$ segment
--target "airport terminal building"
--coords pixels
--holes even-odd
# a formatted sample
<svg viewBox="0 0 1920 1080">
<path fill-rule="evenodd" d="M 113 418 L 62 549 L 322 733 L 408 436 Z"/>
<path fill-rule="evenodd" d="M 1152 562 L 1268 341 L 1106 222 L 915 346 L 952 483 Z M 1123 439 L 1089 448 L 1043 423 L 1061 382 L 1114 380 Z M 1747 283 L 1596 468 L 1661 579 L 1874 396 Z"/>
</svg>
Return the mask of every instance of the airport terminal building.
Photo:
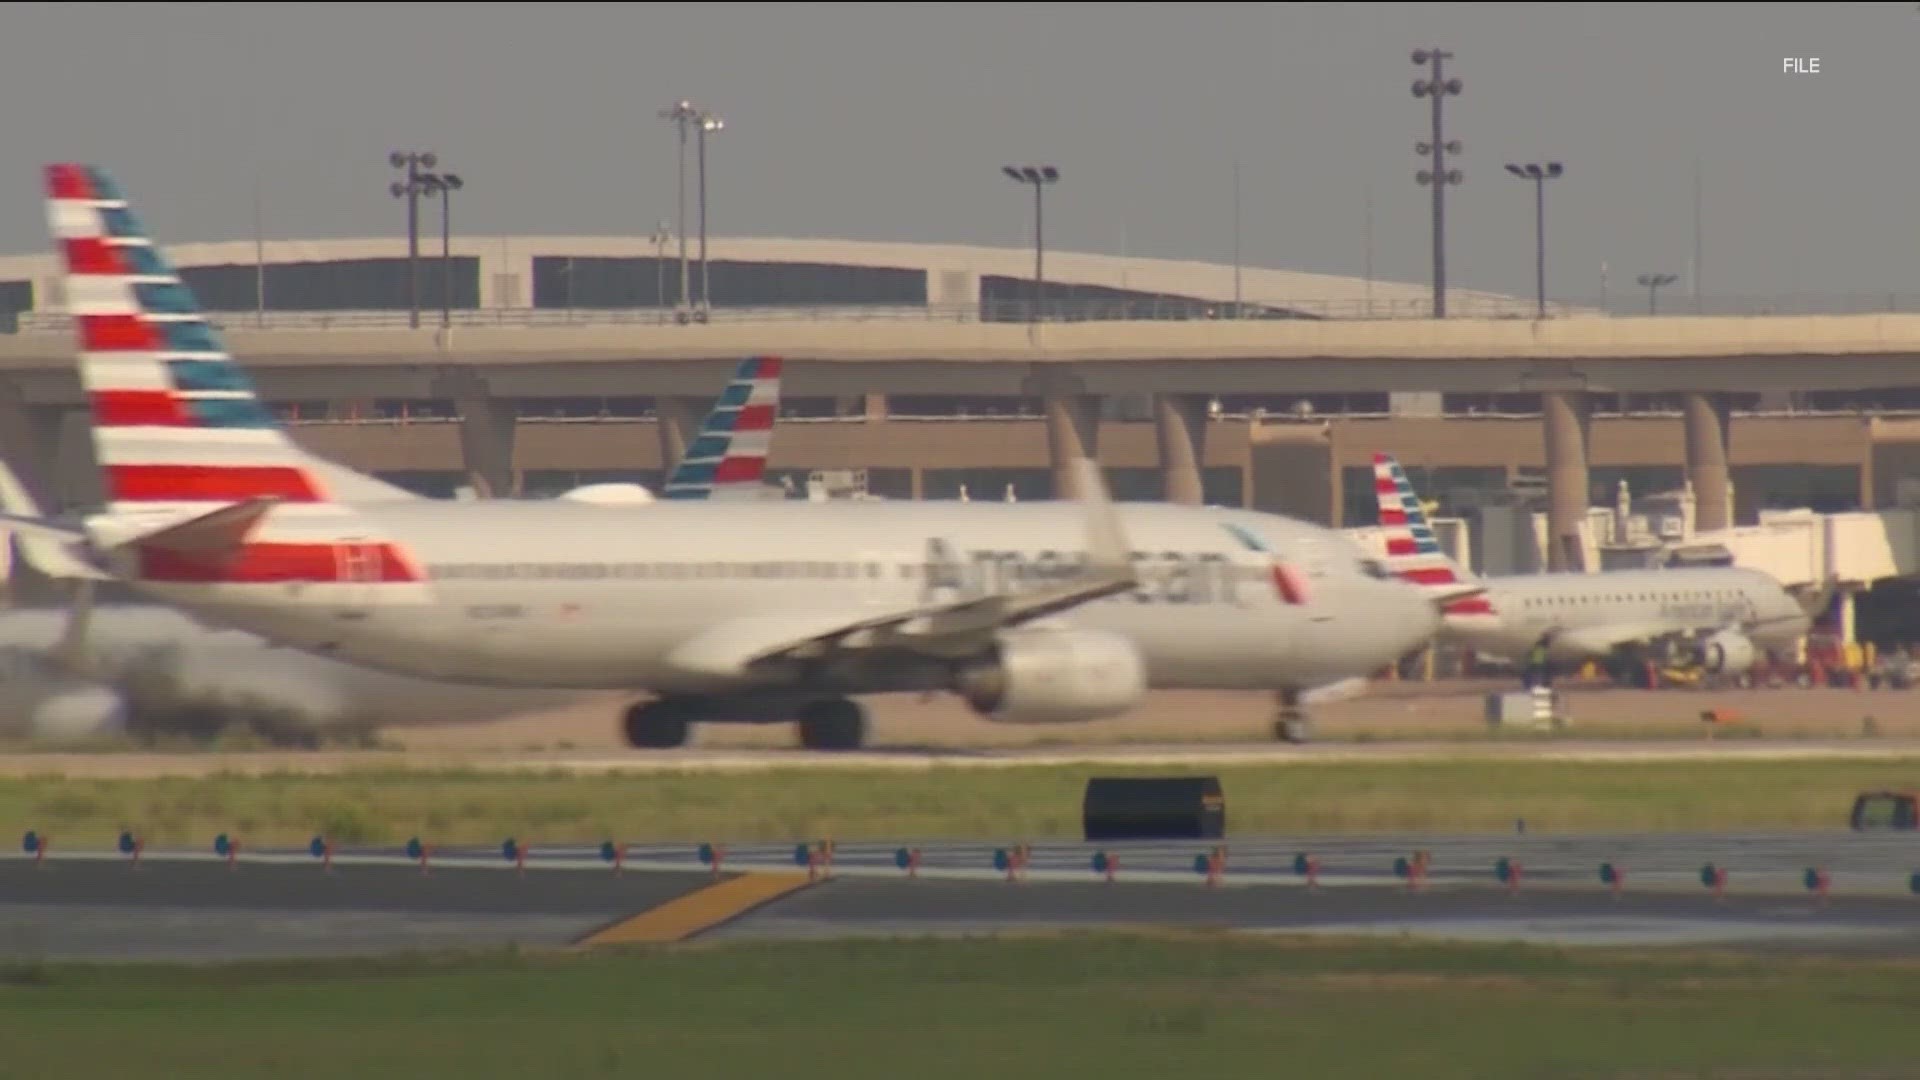
<svg viewBox="0 0 1920 1080">
<path fill-rule="evenodd" d="M 457 238 L 445 259 L 434 236 L 411 263 L 404 238 L 169 245 L 168 253 L 278 413 L 317 451 L 426 494 L 551 495 L 584 483 L 627 480 L 654 486 L 726 375 L 656 358 L 601 364 L 592 376 L 498 379 L 483 400 L 417 362 L 363 355 L 359 345 L 386 331 L 438 336 L 440 358 L 455 365 L 478 335 L 543 343 L 647 333 L 715 334 L 751 322 L 763 347 L 835 323 L 884 355 L 883 341 L 935 323 L 948 328 L 1028 323 L 1224 324 L 1249 320 L 1409 320 L 1430 316 L 1429 286 L 1194 262 L 1047 252 L 1044 289 L 1035 290 L 1032 250 L 786 239 L 710 239 L 704 265 L 694 244 L 683 266 L 677 241 L 608 237 Z M 1374 522 L 1370 454 L 1391 449 L 1443 514 L 1534 497 L 1548 463 L 1540 392 L 1404 392 L 1357 376 L 1350 385 L 1299 393 L 1245 392 L 1197 374 L 1177 397 L 1079 385 L 1075 416 L 1040 386 L 997 392 L 875 361 L 869 374 L 822 381 L 790 366 L 771 474 L 801 481 L 814 469 L 864 468 L 872 493 L 892 499 L 1049 498 L 1065 438 L 1098 453 L 1118 497 L 1257 506 L 1347 527 Z M 1896 504 L 1920 442 L 1920 390 L 1725 393 L 1733 518 L 1747 522 L 1767 506 L 1837 511 Z M 0 259 L 0 373 L 15 413 L 5 450 L 44 497 L 59 507 L 87 502 L 97 489 L 73 376 L 59 270 L 48 254 Z M 1611 505 L 1622 480 L 1638 495 L 1679 488 L 1690 474 L 1683 394 L 1591 394 L 1590 502 Z M 1449 318 L 1533 320 L 1534 300 L 1455 289 L 1448 297 Z M 1554 318 L 1602 318 L 1596 310 L 1555 305 Z M 272 355 L 279 340 L 302 343 L 286 356 Z M 530 365 L 548 344 L 526 345 Z"/>
</svg>

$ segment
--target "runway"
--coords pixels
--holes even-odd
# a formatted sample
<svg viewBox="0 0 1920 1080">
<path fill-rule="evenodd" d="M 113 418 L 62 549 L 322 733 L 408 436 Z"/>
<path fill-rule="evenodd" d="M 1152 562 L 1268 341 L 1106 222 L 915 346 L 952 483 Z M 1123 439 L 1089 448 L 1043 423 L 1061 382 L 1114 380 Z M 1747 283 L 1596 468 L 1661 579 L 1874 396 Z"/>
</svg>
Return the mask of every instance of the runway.
<svg viewBox="0 0 1920 1080">
<path fill-rule="evenodd" d="M 929 771 L 939 769 L 1104 766 L 1228 768 L 1326 764 L 1455 761 L 1514 761 L 1596 763 L 1819 760 L 1881 760 L 1920 757 L 1920 739 L 1641 740 L 1516 738 L 1387 743 L 1331 742 L 1289 745 L 1266 742 L 1230 744 L 1146 744 L 1056 748 L 958 749 L 896 749 L 847 752 L 735 749 L 548 751 L 296 751 L 100 754 L 43 752 L 0 755 L 0 777 L 47 776 L 118 778 L 200 777 L 215 774 L 334 774 L 363 770 L 417 769 L 638 775 L 681 772 L 757 772 L 806 769 Z"/>
<path fill-rule="evenodd" d="M 17 852 L 0 860 L 0 959 L 201 960 L 384 953 L 519 945 L 544 949 L 626 942 L 984 933 L 1126 926 L 1219 928 L 1261 933 L 1380 934 L 1574 944 L 1718 944 L 1774 948 L 1864 949 L 1920 954 L 1920 845 L 1906 837 L 1837 834 L 1807 836 L 1413 837 L 1229 840 L 1223 874 L 1212 885 L 1194 860 L 1212 847 L 1204 842 L 1034 845 L 1012 881 L 995 859 L 1012 845 L 919 843 L 911 874 L 896 863 L 903 845 L 836 845 L 830 866 L 789 844 L 723 848 L 718 874 L 691 844 L 627 846 L 617 873 L 596 846 L 534 848 L 519 866 L 496 849 L 431 851 L 425 865 L 398 851 L 339 851 L 329 871 L 307 851 L 248 851 L 231 865 L 209 852 L 145 852 L 137 869 L 119 852 L 56 852 L 40 864 Z M 1418 882 L 1396 874 L 1395 861 L 1420 849 L 1430 853 L 1429 872 Z M 1520 886 L 1510 892 L 1493 869 L 1501 857 L 1520 863 Z M 1830 872 L 1826 897 L 1809 891 L 1802 876 L 1813 866 Z M 1700 870 L 1709 862 L 1727 871 L 1723 895 L 1703 884 Z M 1598 878 L 1602 861 L 1622 871 L 1618 895 Z M 1311 887 L 1294 862 L 1309 852 L 1319 863 Z M 1092 864 L 1098 852 L 1118 859 L 1112 882 Z"/>
</svg>

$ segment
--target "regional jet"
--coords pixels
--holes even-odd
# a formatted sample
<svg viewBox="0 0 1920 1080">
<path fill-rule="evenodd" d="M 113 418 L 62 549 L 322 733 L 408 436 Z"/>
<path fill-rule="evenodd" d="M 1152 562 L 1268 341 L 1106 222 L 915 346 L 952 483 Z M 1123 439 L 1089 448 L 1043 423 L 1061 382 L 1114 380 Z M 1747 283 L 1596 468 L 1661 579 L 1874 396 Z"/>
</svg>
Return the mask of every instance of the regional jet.
<svg viewBox="0 0 1920 1080">
<path fill-rule="evenodd" d="M 1786 649 L 1808 632 L 1811 620 L 1801 603 L 1767 573 L 1751 569 L 1726 567 L 1554 573 L 1481 579 L 1454 563 L 1440 548 L 1418 496 L 1396 459 L 1388 453 L 1374 454 L 1374 475 L 1380 522 L 1387 543 L 1387 564 L 1393 572 L 1444 599 L 1441 638 L 1493 656 L 1519 660 L 1544 638 L 1555 666 L 1601 660 L 1618 681 L 1638 683 L 1651 657 L 1693 664 L 1712 674 L 1745 672 L 1753 667 L 1760 649 Z M 1456 595 L 1463 587 L 1478 590 L 1472 595 Z"/>
</svg>

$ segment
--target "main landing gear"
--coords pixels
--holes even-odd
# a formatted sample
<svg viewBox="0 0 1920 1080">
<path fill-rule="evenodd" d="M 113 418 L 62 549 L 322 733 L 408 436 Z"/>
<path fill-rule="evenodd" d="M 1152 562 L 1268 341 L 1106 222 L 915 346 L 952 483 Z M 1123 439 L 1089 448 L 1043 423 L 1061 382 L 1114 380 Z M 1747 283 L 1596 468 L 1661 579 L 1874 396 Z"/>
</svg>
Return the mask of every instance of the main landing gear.
<svg viewBox="0 0 1920 1080">
<path fill-rule="evenodd" d="M 682 703 L 669 698 L 632 705 L 626 712 L 624 722 L 626 738 L 631 747 L 649 749 L 672 749 L 684 745 L 689 734 L 691 723 L 690 710 Z"/>
<path fill-rule="evenodd" d="M 1283 690 L 1278 693 L 1278 715 L 1274 725 L 1275 737 L 1283 741 L 1295 744 L 1303 744 L 1312 740 L 1313 726 L 1300 701 L 1300 692 L 1296 690 Z"/>
<path fill-rule="evenodd" d="M 625 712 L 624 729 L 629 746 L 642 749 L 674 749 L 686 744 L 693 723 L 776 723 L 796 719 L 801 745 L 809 750 L 836 751 L 856 750 L 863 745 L 868 725 L 864 707 L 848 698 L 824 698 L 803 702 L 796 711 L 789 702 L 760 702 L 697 698 L 665 698 L 633 705 Z"/>
<path fill-rule="evenodd" d="M 798 716 L 798 725 L 802 747 L 815 750 L 842 751 L 858 749 L 863 744 L 867 723 L 864 707 L 849 699 L 841 698 L 812 702 L 801 709 Z"/>
</svg>

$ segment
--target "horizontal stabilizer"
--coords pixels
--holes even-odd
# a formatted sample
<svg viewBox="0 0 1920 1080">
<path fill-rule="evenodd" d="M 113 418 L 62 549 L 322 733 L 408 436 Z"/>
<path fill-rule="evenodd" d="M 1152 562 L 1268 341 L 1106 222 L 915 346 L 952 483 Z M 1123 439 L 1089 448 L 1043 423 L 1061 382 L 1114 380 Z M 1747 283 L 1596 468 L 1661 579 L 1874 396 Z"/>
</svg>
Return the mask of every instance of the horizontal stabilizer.
<svg viewBox="0 0 1920 1080">
<path fill-rule="evenodd" d="M 136 551 L 143 556 L 157 555 L 162 559 L 210 569 L 219 569 L 241 554 L 247 539 L 260 522 L 280 501 L 274 497 L 259 497 L 221 508 L 118 544 L 119 549 Z"/>
<path fill-rule="evenodd" d="M 1489 590 L 1485 584 L 1473 583 L 1453 586 L 1430 586 L 1426 595 L 1437 607 L 1444 608 L 1458 601 L 1484 595 Z"/>
</svg>

